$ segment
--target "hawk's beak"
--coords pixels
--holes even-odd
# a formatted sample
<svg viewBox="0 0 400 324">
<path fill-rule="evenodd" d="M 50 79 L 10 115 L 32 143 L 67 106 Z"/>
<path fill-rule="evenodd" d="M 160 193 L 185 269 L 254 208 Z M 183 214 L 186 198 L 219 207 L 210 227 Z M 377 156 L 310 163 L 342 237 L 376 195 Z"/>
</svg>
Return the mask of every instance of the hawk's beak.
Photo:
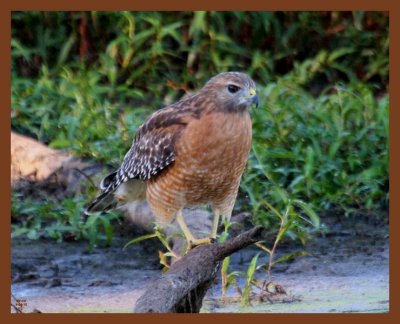
<svg viewBox="0 0 400 324">
<path fill-rule="evenodd" d="M 258 107 L 259 103 L 259 99 L 257 95 L 254 95 L 252 98 L 252 103 L 255 104 L 256 108 Z"/>
<path fill-rule="evenodd" d="M 249 91 L 250 97 L 251 95 L 252 103 L 253 105 L 254 103 L 257 108 L 259 104 L 259 99 L 257 95 L 256 94 L 256 90 L 253 88 L 252 87 Z"/>
</svg>

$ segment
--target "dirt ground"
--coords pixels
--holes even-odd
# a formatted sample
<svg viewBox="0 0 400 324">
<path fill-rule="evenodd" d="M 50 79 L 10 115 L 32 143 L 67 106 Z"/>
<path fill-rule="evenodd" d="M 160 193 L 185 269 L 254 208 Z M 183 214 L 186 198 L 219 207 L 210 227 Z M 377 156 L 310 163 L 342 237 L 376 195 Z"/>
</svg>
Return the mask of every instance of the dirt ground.
<svg viewBox="0 0 400 324">
<path fill-rule="evenodd" d="M 283 286 L 289 295 L 297 297 L 291 302 L 254 302 L 249 306 L 243 307 L 233 299 L 237 293 L 233 289 L 229 291 L 228 302 L 221 301 L 221 287 L 219 278 L 208 293 L 204 301 L 202 312 L 270 312 L 274 313 L 357 312 L 375 312 L 380 313 L 389 311 L 389 250 L 388 225 L 373 220 L 373 217 L 361 217 L 351 223 L 345 218 L 332 217 L 324 220 L 330 230 L 325 236 L 320 235 L 303 246 L 288 242 L 278 248 L 279 255 L 302 249 L 308 251 L 311 256 L 297 258 L 290 262 L 279 264 L 273 269 L 273 280 Z M 132 312 L 135 303 L 148 283 L 158 276 L 161 272 L 157 251 L 162 247 L 154 240 L 146 241 L 123 250 L 124 244 L 137 235 L 128 230 L 114 239 L 111 248 L 97 248 L 89 254 L 86 242 L 68 242 L 58 243 L 48 240 L 33 241 L 22 238 L 12 239 L 11 263 L 12 277 L 12 304 L 22 306 L 23 312 L 63 313 L 68 312 L 105 312 L 109 313 Z M 239 252 L 232 256 L 230 271 L 246 271 L 251 258 L 261 250 L 253 246 Z M 267 261 L 267 255 L 260 254 L 259 264 Z M 260 271 L 258 277 L 261 281 L 265 275 Z"/>
</svg>

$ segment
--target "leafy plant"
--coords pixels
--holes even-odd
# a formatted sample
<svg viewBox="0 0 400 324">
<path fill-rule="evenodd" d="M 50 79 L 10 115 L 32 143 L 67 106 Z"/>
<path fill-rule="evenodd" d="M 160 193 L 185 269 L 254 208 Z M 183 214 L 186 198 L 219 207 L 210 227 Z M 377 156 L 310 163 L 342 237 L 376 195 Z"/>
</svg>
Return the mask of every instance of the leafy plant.
<svg viewBox="0 0 400 324">
<path fill-rule="evenodd" d="M 265 200 L 262 202 L 264 207 L 269 209 L 279 220 L 279 227 L 272 247 L 270 249 L 261 242 L 254 244 L 269 255 L 269 260 L 267 265 L 257 265 L 259 253 L 253 257 L 250 263 L 246 274 L 236 271 L 228 273 L 230 257 L 225 258 L 221 267 L 222 289 L 222 294 L 221 298 L 224 300 L 228 289 L 233 283 L 236 287 L 241 297 L 242 306 L 250 304 L 251 299 L 252 288 L 257 287 L 263 293 L 268 292 L 266 287 L 273 285 L 272 274 L 272 269 L 275 264 L 287 261 L 300 256 L 306 256 L 310 254 L 305 251 L 296 251 L 282 256 L 276 259 L 275 253 L 279 244 L 286 235 L 294 237 L 289 233 L 298 231 L 302 227 L 301 222 L 311 225 L 317 230 L 320 224 L 320 220 L 318 216 L 309 205 L 298 199 L 286 199 L 286 208 L 284 213 L 280 212 Z M 254 277 L 257 270 L 266 268 L 267 280 L 262 284 Z M 235 279 L 240 276 L 245 277 L 246 282 L 242 290 L 239 288 Z M 226 233 L 230 225 L 225 225 L 225 229 L 221 236 L 226 237 L 223 233 Z M 295 207 L 301 208 L 302 213 L 295 211 Z M 300 235 L 296 236 L 304 242 L 305 238 Z"/>
<path fill-rule="evenodd" d="M 272 248 L 268 248 L 263 244 L 261 242 L 257 242 L 256 245 L 269 254 L 269 260 L 267 268 L 266 266 L 269 281 L 272 281 L 272 268 L 276 263 L 287 261 L 294 258 L 294 257 L 308 255 L 308 253 L 303 251 L 297 251 L 283 256 L 278 259 L 274 259 L 275 253 L 278 245 L 286 233 L 290 233 L 290 231 L 297 230 L 298 226 L 297 222 L 301 219 L 311 224 L 316 228 L 319 228 L 319 224 L 320 222 L 319 218 L 315 213 L 308 205 L 303 202 L 299 200 L 292 200 L 294 201 L 289 201 L 285 211 L 283 214 L 279 212 L 272 206 L 266 201 L 264 201 L 265 205 L 279 218 L 280 225 L 274 242 Z M 309 219 L 304 218 L 304 216 L 293 211 L 293 206 L 295 205 L 300 206 L 307 214 L 309 217 Z"/>
<path fill-rule="evenodd" d="M 279 209 L 284 209 L 288 201 L 305 200 L 308 206 L 318 212 L 344 211 L 348 215 L 354 215 L 361 210 L 377 210 L 388 204 L 388 124 L 388 98 L 386 94 L 376 101 L 369 87 L 359 84 L 333 86 L 326 89 L 323 95 L 314 98 L 295 84 L 282 79 L 278 83 L 268 85 L 262 92 L 265 107 L 262 112 L 253 110 L 254 140 L 248 168 L 242 182 L 239 208 L 252 211 L 258 222 L 271 227 L 270 221 L 274 211 L 262 209 L 266 201 L 270 201 Z M 302 208 L 306 213 L 305 206 L 297 204 L 297 208 Z"/>
<path fill-rule="evenodd" d="M 168 257 L 178 259 L 183 255 L 184 251 L 181 251 L 181 255 L 176 254 L 176 253 L 170 246 L 168 242 L 171 238 L 176 237 L 180 237 L 184 236 L 180 234 L 175 234 L 168 236 L 164 233 L 160 227 L 156 225 L 154 228 L 154 233 L 143 235 L 139 237 L 133 239 L 124 245 L 124 249 L 133 244 L 136 244 L 142 241 L 154 238 L 157 238 L 167 250 L 168 252 L 165 253 L 159 250 L 160 265 L 161 263 L 164 267 L 164 271 L 170 268 L 170 264 L 167 259 Z"/>
<path fill-rule="evenodd" d="M 244 275 L 241 271 L 236 271 L 228 272 L 230 263 L 230 257 L 226 257 L 223 261 L 221 268 L 221 285 L 222 289 L 221 294 L 221 298 L 223 301 L 226 299 L 226 295 L 228 290 L 231 285 L 235 286 L 235 287 L 241 297 L 242 295 L 242 290 L 239 286 L 237 282 L 237 278 Z"/>
<path fill-rule="evenodd" d="M 68 198 L 60 202 L 52 200 L 43 201 L 39 201 L 24 197 L 20 194 L 14 192 L 12 195 L 12 205 L 11 218 L 19 221 L 12 224 L 12 233 L 11 237 L 16 237 L 20 235 L 25 235 L 29 238 L 34 240 L 42 237 L 48 237 L 56 240 L 60 242 L 64 240 L 72 240 L 87 239 L 89 243 L 89 250 L 91 250 L 100 243 L 110 244 L 113 236 L 113 227 L 112 222 L 118 220 L 118 215 L 115 213 L 110 213 L 106 215 L 91 215 L 85 220 L 82 213 L 84 201 L 80 198 Z"/>
<path fill-rule="evenodd" d="M 259 254 L 256 254 L 252 259 L 247 270 L 246 283 L 241 296 L 241 301 L 243 305 L 247 305 L 250 304 L 250 300 L 252 287 L 252 284 L 257 265 Z"/>
<path fill-rule="evenodd" d="M 323 218 L 324 214 L 339 211 L 350 217 L 356 217 L 361 212 L 370 214 L 388 207 L 388 131 L 389 98 L 387 93 L 389 40 L 388 33 L 388 12 L 139 12 L 48 12 L 26 11 L 12 13 L 11 62 L 12 66 L 11 93 L 11 125 L 13 130 L 33 137 L 55 148 L 68 151 L 82 158 L 100 162 L 112 167 L 117 167 L 130 145 L 137 128 L 151 112 L 198 88 L 215 73 L 228 70 L 245 70 L 257 81 L 261 107 L 252 111 L 253 127 L 253 146 L 247 170 L 243 178 L 235 211 L 251 211 L 255 221 L 279 232 L 280 219 L 265 201 L 282 214 L 290 206 L 288 221 L 291 225 L 282 238 L 306 240 L 313 231 L 301 217 L 311 214 L 306 209 L 315 210 Z M 86 227 L 76 220 L 76 213 L 93 193 L 93 189 L 70 198 L 70 203 L 13 198 L 13 234 L 24 233 L 35 239 L 44 233 L 59 240 L 70 230 L 77 237 L 89 238 L 92 245 L 101 240 L 101 235 L 110 238 L 112 224 L 117 216 L 92 217 Z M 22 210 L 32 208 L 30 213 Z M 304 202 L 302 207 L 296 201 Z"/>
</svg>

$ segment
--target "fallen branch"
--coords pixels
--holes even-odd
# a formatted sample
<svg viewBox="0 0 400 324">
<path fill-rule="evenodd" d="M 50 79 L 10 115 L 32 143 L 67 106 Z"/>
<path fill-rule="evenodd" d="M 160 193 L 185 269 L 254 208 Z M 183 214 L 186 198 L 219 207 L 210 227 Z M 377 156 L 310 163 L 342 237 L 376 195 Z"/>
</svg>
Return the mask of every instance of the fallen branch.
<svg viewBox="0 0 400 324">
<path fill-rule="evenodd" d="M 249 230 L 224 243 L 217 243 L 206 245 L 198 246 L 188 253 L 178 261 L 172 265 L 171 269 L 149 285 L 144 293 L 137 301 L 134 311 L 136 313 L 199 313 L 203 299 L 207 291 L 216 277 L 224 258 L 243 248 L 256 242 L 265 239 L 267 233 L 260 225 Z"/>
</svg>

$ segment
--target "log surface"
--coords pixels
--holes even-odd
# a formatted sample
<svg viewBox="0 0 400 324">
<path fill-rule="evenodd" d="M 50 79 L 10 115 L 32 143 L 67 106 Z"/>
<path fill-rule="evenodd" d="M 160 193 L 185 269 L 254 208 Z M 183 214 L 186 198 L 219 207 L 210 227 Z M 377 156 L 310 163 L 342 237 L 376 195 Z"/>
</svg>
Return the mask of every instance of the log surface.
<svg viewBox="0 0 400 324">
<path fill-rule="evenodd" d="M 267 234 L 265 230 L 261 226 L 257 226 L 243 233 L 224 243 L 217 243 L 199 246 L 193 249 L 178 261 L 171 266 L 171 268 L 148 286 L 143 294 L 138 300 L 134 309 L 134 313 L 198 313 L 202 305 L 203 298 L 215 279 L 219 271 L 224 258 L 245 247 L 256 242 L 264 239 Z"/>
</svg>

